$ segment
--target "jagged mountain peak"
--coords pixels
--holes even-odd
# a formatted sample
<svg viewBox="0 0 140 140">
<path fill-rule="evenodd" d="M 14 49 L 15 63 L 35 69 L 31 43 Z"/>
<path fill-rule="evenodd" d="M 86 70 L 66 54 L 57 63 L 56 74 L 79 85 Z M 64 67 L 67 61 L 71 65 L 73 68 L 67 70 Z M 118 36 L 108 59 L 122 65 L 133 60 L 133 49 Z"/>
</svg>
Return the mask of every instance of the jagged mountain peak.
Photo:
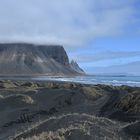
<svg viewBox="0 0 140 140">
<path fill-rule="evenodd" d="M 76 61 L 73 60 L 72 59 L 70 64 L 72 69 L 78 72 L 78 73 L 85 74 L 84 70 L 80 68 L 80 67 Z"/>
</svg>

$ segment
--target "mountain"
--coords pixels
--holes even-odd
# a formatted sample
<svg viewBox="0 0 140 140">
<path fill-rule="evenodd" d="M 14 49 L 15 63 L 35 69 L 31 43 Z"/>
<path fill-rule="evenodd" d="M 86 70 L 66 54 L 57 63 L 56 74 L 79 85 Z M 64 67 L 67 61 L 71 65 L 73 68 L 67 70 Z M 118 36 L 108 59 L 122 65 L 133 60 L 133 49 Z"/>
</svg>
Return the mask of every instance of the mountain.
<svg viewBox="0 0 140 140">
<path fill-rule="evenodd" d="M 80 68 L 76 61 L 72 60 L 70 64 L 72 69 L 79 73 L 84 74 L 85 74 L 84 70 Z"/>
<path fill-rule="evenodd" d="M 63 47 L 64 46 L 54 45 L 37 45 L 25 43 L 1 43 L 0 46 L 0 75 L 27 75 L 42 74 L 54 76 L 67 75 L 78 75 L 82 73 L 80 73 L 71 67 L 71 64 L 69 63 L 69 59 L 66 52 Z"/>
</svg>

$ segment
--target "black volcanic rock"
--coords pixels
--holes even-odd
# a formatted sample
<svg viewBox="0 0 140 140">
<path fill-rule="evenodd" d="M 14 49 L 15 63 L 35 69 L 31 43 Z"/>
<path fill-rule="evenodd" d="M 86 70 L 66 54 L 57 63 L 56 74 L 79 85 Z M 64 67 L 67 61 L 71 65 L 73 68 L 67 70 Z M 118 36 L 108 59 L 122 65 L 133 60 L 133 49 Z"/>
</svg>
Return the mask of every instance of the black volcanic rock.
<svg viewBox="0 0 140 140">
<path fill-rule="evenodd" d="M 0 75 L 21 75 L 35 74 L 39 74 L 54 75 L 52 76 L 59 75 L 77 75 L 79 74 L 76 70 L 72 69 L 70 64 L 69 63 L 69 59 L 66 52 L 62 46 L 56 45 L 36 45 L 24 43 L 6 43 L 8 44 L 3 43 L 5 44 L 0 44 Z"/>
</svg>

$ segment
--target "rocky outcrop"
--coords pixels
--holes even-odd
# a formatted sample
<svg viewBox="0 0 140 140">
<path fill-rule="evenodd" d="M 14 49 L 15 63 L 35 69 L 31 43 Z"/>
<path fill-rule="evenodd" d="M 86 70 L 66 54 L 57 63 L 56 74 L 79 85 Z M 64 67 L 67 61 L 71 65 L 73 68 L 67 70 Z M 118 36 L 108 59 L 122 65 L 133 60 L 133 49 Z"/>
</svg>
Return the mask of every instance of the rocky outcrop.
<svg viewBox="0 0 140 140">
<path fill-rule="evenodd" d="M 57 75 L 79 75 L 80 73 L 76 70 L 72 68 L 69 62 L 69 59 L 66 52 L 63 47 L 64 46 L 54 45 L 38 45 L 23 43 L 12 43 L 8 44 L 0 44 L 0 74 L 3 75 L 20 75 L 43 74 L 56 76 Z"/>
<path fill-rule="evenodd" d="M 71 68 L 75 71 L 82 74 L 85 74 L 84 70 L 80 68 L 76 61 L 72 60 L 70 64 Z"/>
</svg>

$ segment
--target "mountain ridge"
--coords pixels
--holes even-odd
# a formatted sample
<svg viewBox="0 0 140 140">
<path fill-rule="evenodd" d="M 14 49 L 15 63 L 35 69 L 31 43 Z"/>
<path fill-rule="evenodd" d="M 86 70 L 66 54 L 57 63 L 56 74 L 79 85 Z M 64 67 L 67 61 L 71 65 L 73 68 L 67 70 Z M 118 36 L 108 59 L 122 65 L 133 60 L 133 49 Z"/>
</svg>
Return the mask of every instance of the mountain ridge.
<svg viewBox="0 0 140 140">
<path fill-rule="evenodd" d="M 28 75 L 41 74 L 57 76 L 58 75 L 78 75 L 82 74 L 76 71 L 76 70 L 72 68 L 70 62 L 69 64 L 69 59 L 67 54 L 63 46 L 59 45 L 38 45 L 26 43 L 0 43 L 0 75 Z"/>
</svg>

